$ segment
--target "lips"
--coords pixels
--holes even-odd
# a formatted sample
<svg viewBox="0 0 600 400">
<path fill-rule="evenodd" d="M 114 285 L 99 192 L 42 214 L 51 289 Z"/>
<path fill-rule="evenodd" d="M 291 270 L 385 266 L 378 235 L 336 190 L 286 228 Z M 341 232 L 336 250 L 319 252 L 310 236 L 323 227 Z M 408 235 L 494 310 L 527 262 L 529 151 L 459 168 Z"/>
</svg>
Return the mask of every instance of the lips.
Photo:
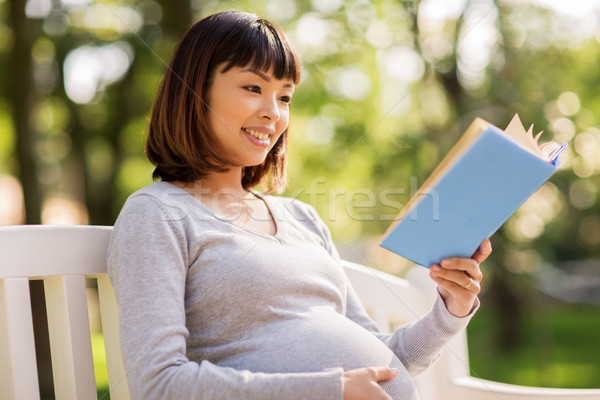
<svg viewBox="0 0 600 400">
<path fill-rule="evenodd" d="M 254 129 L 242 128 L 242 131 L 245 133 L 248 140 L 256 146 L 266 149 L 271 146 L 270 135 L 266 133 L 255 130 Z"/>
</svg>

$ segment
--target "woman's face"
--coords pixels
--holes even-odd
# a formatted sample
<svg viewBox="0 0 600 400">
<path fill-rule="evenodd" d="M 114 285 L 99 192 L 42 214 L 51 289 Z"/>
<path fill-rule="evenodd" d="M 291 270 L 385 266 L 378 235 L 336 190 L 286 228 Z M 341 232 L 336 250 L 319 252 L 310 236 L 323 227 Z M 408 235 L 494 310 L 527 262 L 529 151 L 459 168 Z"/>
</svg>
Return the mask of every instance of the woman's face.
<svg viewBox="0 0 600 400">
<path fill-rule="evenodd" d="M 294 90 L 294 85 L 292 81 L 275 79 L 272 73 L 241 67 L 234 67 L 223 73 L 221 67 L 217 70 L 212 84 L 208 92 L 208 123 L 215 135 L 219 152 L 234 166 L 251 166 L 261 164 L 270 150 L 288 126 L 290 110 L 290 103 Z"/>
</svg>

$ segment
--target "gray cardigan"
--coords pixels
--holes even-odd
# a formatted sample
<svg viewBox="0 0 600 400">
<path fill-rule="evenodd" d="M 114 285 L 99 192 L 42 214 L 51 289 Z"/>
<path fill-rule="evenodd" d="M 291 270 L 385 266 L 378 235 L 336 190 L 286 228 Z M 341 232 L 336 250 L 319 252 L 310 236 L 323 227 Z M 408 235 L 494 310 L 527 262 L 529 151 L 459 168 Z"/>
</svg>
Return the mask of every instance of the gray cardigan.
<svg viewBox="0 0 600 400">
<path fill-rule="evenodd" d="M 382 335 L 366 313 L 342 269 L 328 229 L 312 207 L 295 199 L 256 194 L 266 203 L 277 225 L 276 235 L 269 235 L 252 231 L 216 216 L 196 198 L 168 183 L 158 182 L 134 193 L 125 204 L 114 227 L 107 258 L 109 275 L 117 296 L 123 357 L 132 399 L 342 399 L 342 374 L 344 370 L 370 366 L 388 365 L 401 370 L 397 377 L 380 385 L 395 399 L 418 399 L 411 377 L 425 369 L 436 359 L 444 345 L 465 327 L 477 306 L 467 318 L 456 318 L 449 313 L 439 297 L 431 312 L 418 321 L 401 327 L 392 334 Z"/>
</svg>

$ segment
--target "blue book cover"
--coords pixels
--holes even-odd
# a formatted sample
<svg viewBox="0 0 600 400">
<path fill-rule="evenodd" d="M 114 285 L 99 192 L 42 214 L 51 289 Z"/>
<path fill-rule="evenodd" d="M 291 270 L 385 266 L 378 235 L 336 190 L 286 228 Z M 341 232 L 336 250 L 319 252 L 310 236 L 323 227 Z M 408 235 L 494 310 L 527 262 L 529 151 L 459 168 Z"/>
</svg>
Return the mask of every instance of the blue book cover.
<svg viewBox="0 0 600 400">
<path fill-rule="evenodd" d="M 444 172 L 435 178 L 436 170 L 396 219 L 382 239 L 381 246 L 425 267 L 437 264 L 445 257 L 471 257 L 483 239 L 490 237 L 558 168 L 558 155 L 565 145 L 553 153 L 549 159 L 544 159 L 524 148 L 505 132 L 478 118 L 457 144 L 458 150 L 449 153 L 438 168 Z"/>
</svg>

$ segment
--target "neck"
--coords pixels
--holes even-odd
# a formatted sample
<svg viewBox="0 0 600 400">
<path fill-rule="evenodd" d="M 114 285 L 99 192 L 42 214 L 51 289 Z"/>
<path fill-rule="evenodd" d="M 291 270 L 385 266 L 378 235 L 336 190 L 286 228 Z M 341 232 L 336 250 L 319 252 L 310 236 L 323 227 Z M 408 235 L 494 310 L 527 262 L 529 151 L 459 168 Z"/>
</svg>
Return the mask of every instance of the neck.
<svg viewBox="0 0 600 400">
<path fill-rule="evenodd" d="M 248 191 L 242 187 L 242 167 L 230 167 L 226 172 L 212 172 L 203 178 L 191 183 L 183 183 L 177 182 L 176 185 L 194 193 L 202 198 L 213 198 L 218 195 L 219 199 L 228 202 L 234 202 L 239 201 L 248 196 Z"/>
</svg>

